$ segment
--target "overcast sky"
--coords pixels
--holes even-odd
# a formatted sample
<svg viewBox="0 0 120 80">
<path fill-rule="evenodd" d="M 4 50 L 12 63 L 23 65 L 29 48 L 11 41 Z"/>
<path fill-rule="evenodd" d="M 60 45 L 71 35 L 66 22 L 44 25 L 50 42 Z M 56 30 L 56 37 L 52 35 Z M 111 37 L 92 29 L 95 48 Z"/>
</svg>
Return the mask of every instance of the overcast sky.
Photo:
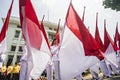
<svg viewBox="0 0 120 80">
<path fill-rule="evenodd" d="M 101 37 L 103 38 L 103 32 L 104 24 L 103 22 L 105 18 L 107 22 L 106 25 L 107 23 L 107 30 L 108 32 L 111 36 L 113 39 L 113 35 L 115 31 L 116 26 L 116 22 L 118 21 L 120 26 L 120 12 L 117 12 L 110 9 L 104 9 L 104 7 L 102 5 L 102 0 L 72 0 L 73 5 L 75 9 L 79 15 L 81 17 L 82 17 L 83 11 L 84 6 L 86 6 L 85 22 L 84 22 L 87 28 L 89 25 L 90 29 L 90 33 L 91 31 L 92 35 L 94 35 L 95 29 L 96 13 L 97 11 L 99 16 L 98 25 L 100 32 Z M 32 5 L 33 3 L 34 8 L 39 19 L 40 20 L 41 20 L 43 15 L 45 15 L 45 21 L 49 21 L 54 23 L 58 23 L 58 20 L 61 19 L 61 24 L 64 25 L 66 15 L 70 1 L 71 0 L 32 0 Z M 6 17 L 6 15 L 8 11 L 8 9 L 12 0 L 1 0 L 0 3 L 0 18 L 2 17 Z M 19 13 L 18 2 L 20 0 L 13 0 L 15 1 L 13 6 L 12 15 L 12 16 L 19 17 Z M 0 28 L 2 25 L 2 23 L 0 19 Z M 119 29 L 119 33 L 120 31 L 120 27 L 118 27 Z"/>
</svg>

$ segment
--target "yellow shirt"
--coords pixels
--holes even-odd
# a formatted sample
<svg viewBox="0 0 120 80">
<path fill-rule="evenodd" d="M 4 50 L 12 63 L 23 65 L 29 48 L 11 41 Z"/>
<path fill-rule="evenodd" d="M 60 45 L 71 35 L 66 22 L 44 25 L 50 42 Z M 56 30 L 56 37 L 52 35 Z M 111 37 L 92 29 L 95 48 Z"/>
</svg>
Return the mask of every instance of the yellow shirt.
<svg viewBox="0 0 120 80">
<path fill-rule="evenodd" d="M 6 72 L 7 69 L 6 66 L 2 66 L 1 71 L 2 73 Z"/>
<path fill-rule="evenodd" d="M 8 66 L 7 70 L 7 74 L 12 73 L 13 69 L 13 66 Z"/>
<path fill-rule="evenodd" d="M 19 73 L 20 71 L 20 67 L 21 66 L 18 65 L 14 66 L 13 71 L 13 73 Z"/>
</svg>

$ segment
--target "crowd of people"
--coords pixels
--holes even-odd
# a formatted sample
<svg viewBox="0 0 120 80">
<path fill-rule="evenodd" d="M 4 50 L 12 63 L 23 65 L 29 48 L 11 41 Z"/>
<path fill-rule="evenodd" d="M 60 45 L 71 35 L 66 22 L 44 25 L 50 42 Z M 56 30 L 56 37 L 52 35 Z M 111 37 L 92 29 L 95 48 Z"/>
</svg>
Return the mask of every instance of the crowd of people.
<svg viewBox="0 0 120 80">
<path fill-rule="evenodd" d="M 15 63 L 14 67 L 11 63 L 9 66 L 7 66 L 3 63 L 2 67 L 0 69 L 0 80 L 19 80 L 19 76 L 20 68 L 20 64 L 19 63 Z"/>
</svg>

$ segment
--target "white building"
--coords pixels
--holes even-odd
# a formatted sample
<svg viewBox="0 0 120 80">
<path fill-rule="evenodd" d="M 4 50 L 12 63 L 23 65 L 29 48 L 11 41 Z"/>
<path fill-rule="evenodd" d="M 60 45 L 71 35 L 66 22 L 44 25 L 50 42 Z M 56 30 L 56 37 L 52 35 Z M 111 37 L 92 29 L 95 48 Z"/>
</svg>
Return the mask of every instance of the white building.
<svg viewBox="0 0 120 80">
<path fill-rule="evenodd" d="M 8 66 L 12 61 L 13 65 L 15 62 L 20 60 L 22 53 L 22 45 L 25 43 L 23 38 L 21 29 L 20 22 L 18 17 L 11 17 L 8 28 L 7 35 L 7 50 L 6 54 L 7 56 L 5 62 L 5 64 L 6 62 Z M 50 41 L 53 39 L 56 32 L 57 24 L 46 21 L 44 23 L 45 29 L 47 33 L 47 37 L 48 36 Z M 4 23 L 4 21 L 6 19 L 2 19 Z M 62 28 L 61 29 L 62 31 Z"/>
</svg>

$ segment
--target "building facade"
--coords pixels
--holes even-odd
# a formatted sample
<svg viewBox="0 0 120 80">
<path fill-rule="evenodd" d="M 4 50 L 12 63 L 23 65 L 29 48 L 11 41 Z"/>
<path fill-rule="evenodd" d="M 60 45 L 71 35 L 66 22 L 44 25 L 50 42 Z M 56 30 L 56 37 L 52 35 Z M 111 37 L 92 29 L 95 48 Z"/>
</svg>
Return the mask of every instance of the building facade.
<svg viewBox="0 0 120 80">
<path fill-rule="evenodd" d="M 25 43 L 23 37 L 21 28 L 19 18 L 17 17 L 11 17 L 11 20 L 10 18 L 7 34 L 7 49 L 5 63 L 8 65 L 12 63 L 15 64 L 15 62 L 19 62 L 20 59 L 22 54 L 22 47 Z M 44 23 L 44 27 L 46 31 L 46 33 L 48 37 L 49 41 L 52 41 L 56 32 L 57 27 L 58 25 L 57 24 L 46 21 Z M 60 30 L 62 30 L 62 28 L 60 25 Z M 6 19 L 3 19 L 3 23 L 4 21 Z"/>
</svg>

